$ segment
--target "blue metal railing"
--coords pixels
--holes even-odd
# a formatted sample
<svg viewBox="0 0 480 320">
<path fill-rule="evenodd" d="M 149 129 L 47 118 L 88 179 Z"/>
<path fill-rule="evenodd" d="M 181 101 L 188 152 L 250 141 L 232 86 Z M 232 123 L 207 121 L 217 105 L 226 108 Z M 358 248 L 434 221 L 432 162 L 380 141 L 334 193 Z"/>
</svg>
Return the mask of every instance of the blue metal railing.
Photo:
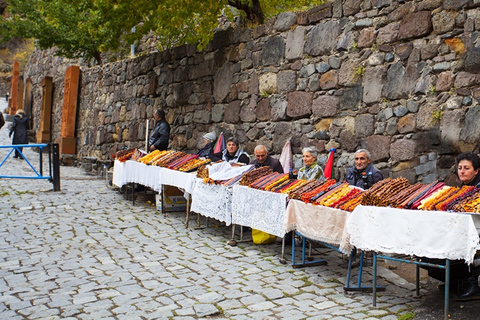
<svg viewBox="0 0 480 320">
<path fill-rule="evenodd" d="M 0 175 L 0 178 L 25 179 L 45 179 L 52 183 L 54 187 L 54 191 L 60 191 L 60 181 L 59 158 L 59 149 L 58 144 L 47 144 L 26 144 L 6 145 L 0 146 L 0 149 L 11 149 L 0 163 L 0 169 L 14 151 L 17 151 L 33 171 L 34 175 Z M 35 148 L 33 147 L 39 148 L 39 170 L 35 169 L 31 163 L 21 151 L 22 148 Z M 43 149 L 47 147 L 48 153 L 48 167 L 49 171 L 48 175 L 43 175 Z"/>
</svg>

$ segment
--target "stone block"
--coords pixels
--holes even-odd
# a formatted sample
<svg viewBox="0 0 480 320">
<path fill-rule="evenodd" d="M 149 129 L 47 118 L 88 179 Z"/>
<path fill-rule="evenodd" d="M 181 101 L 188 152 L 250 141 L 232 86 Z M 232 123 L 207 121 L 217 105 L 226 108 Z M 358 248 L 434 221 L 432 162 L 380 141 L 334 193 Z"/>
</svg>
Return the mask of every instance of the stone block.
<svg viewBox="0 0 480 320">
<path fill-rule="evenodd" d="M 274 25 L 274 29 L 281 32 L 284 31 L 289 30 L 292 26 L 296 24 L 297 20 L 296 14 L 292 12 L 281 12 L 276 18 L 275 24 Z"/>
<path fill-rule="evenodd" d="M 283 59 L 285 55 L 285 42 L 283 38 L 279 36 L 270 39 L 265 42 L 263 46 L 261 55 L 262 61 L 262 65 L 279 65 Z"/>
<path fill-rule="evenodd" d="M 224 114 L 224 121 L 227 123 L 238 123 L 240 119 L 240 117 L 241 101 L 237 100 L 231 102 L 225 107 Z"/>
<path fill-rule="evenodd" d="M 358 138 L 363 138 L 374 134 L 375 126 L 375 117 L 374 115 L 366 114 L 361 114 L 356 116 L 354 121 L 355 125 L 355 136 Z"/>
<path fill-rule="evenodd" d="M 398 132 L 402 134 L 412 132 L 415 130 L 416 126 L 416 118 L 414 114 L 409 114 L 405 116 L 400 118 L 397 124 Z"/>
<path fill-rule="evenodd" d="M 398 117 L 402 117 L 408 113 L 408 109 L 405 106 L 401 105 L 399 106 L 397 106 L 394 110 L 394 114 Z"/>
<path fill-rule="evenodd" d="M 308 10 L 307 13 L 308 20 L 309 24 L 313 24 L 324 19 L 333 17 L 332 16 L 332 4 L 329 2 L 322 5 L 314 7 L 314 8 Z"/>
<path fill-rule="evenodd" d="M 271 120 L 274 121 L 285 120 L 287 117 L 286 113 L 287 111 L 287 106 L 288 104 L 284 96 L 276 96 L 273 100 L 273 102 L 271 110 Z"/>
<path fill-rule="evenodd" d="M 359 12 L 360 10 L 360 5 L 362 4 L 363 0 L 345 0 L 343 6 L 343 12 L 345 16 L 352 16 Z"/>
<path fill-rule="evenodd" d="M 377 38 L 377 44 L 381 45 L 391 43 L 397 41 L 399 38 L 399 34 L 400 22 L 394 22 L 378 29 Z"/>
<path fill-rule="evenodd" d="M 359 104 L 361 103 L 363 94 L 363 88 L 361 84 L 354 86 L 344 90 L 343 94 L 340 98 L 340 103 L 339 105 L 342 110 L 356 109 Z"/>
<path fill-rule="evenodd" d="M 353 86 L 358 81 L 355 77 L 355 72 L 359 66 L 360 62 L 359 60 L 355 59 L 351 59 L 347 60 L 344 60 L 341 65 L 338 75 L 338 83 L 342 86 Z"/>
<path fill-rule="evenodd" d="M 207 124 L 211 122 L 211 112 L 208 110 L 197 110 L 196 112 L 195 110 L 193 121 L 197 123 Z"/>
<path fill-rule="evenodd" d="M 347 152 L 355 152 L 358 146 L 358 142 L 354 134 L 351 132 L 347 130 L 342 130 L 339 137 L 339 142 L 341 146 L 341 149 Z"/>
<path fill-rule="evenodd" d="M 372 46 L 375 42 L 376 38 L 375 33 L 375 28 L 365 28 L 360 31 L 359 39 L 358 40 L 358 47 L 361 48 L 368 48 Z"/>
<path fill-rule="evenodd" d="M 437 79 L 436 85 L 435 87 L 436 91 L 440 92 L 444 91 L 448 91 L 452 88 L 453 84 L 453 77 L 451 72 L 443 72 L 441 73 L 440 73 Z"/>
<path fill-rule="evenodd" d="M 443 3 L 443 7 L 445 10 L 449 10 L 451 9 L 456 10 L 460 9 L 464 6 L 468 4 L 471 0 L 444 0 Z"/>
<path fill-rule="evenodd" d="M 475 86 L 480 84 L 480 75 L 462 71 L 457 74 L 455 78 L 454 85 L 454 86 L 458 88 L 469 87 Z"/>
<path fill-rule="evenodd" d="M 401 161 L 410 160 L 414 158 L 415 156 L 416 143 L 414 140 L 400 139 L 391 144 L 390 149 L 390 155 L 392 160 L 397 161 Z"/>
<path fill-rule="evenodd" d="M 308 80 L 308 89 L 309 91 L 314 92 L 318 91 L 320 88 L 319 75 L 317 74 L 313 74 Z"/>
<path fill-rule="evenodd" d="M 403 18 L 399 26 L 398 36 L 400 40 L 410 39 L 417 38 L 428 35 L 432 32 L 433 28 L 432 24 L 431 13 L 430 11 L 420 11 L 418 12 L 410 13 Z"/>
<path fill-rule="evenodd" d="M 383 66 L 376 67 L 366 67 L 364 76 L 363 103 L 369 104 L 374 103 L 380 101 L 382 92 L 383 84 L 387 74 L 387 69 Z"/>
<path fill-rule="evenodd" d="M 398 133 L 398 130 L 397 125 L 398 121 L 396 117 L 389 119 L 386 123 L 385 130 L 388 135 L 392 136 Z"/>
<path fill-rule="evenodd" d="M 271 112 L 270 99 L 266 98 L 259 101 L 257 106 L 256 109 L 256 117 L 258 121 L 267 121 L 271 119 Z"/>
<path fill-rule="evenodd" d="M 455 20 L 458 15 L 458 11 L 449 11 L 446 10 L 435 13 L 432 17 L 433 32 L 436 34 L 443 34 L 449 32 L 453 30 L 455 24 Z"/>
<path fill-rule="evenodd" d="M 331 51 L 335 46 L 337 39 L 341 32 L 339 22 L 337 21 L 327 21 L 329 22 L 322 23 L 316 26 L 307 34 L 307 38 L 305 44 L 305 53 L 313 56 L 326 55 L 331 53 Z"/>
<path fill-rule="evenodd" d="M 335 70 L 330 70 L 322 75 L 319 80 L 319 84 L 322 89 L 322 90 L 326 90 L 333 89 L 338 87 L 338 72 Z"/>
<path fill-rule="evenodd" d="M 432 128 L 435 124 L 433 120 L 432 115 L 438 110 L 438 106 L 435 104 L 424 104 L 422 105 L 421 105 L 417 114 L 416 125 L 417 125 L 417 129 L 422 130 L 424 130 Z"/>
<path fill-rule="evenodd" d="M 260 75 L 258 83 L 259 92 L 262 94 L 266 93 L 269 94 L 273 94 L 277 92 L 277 74 L 272 72 L 271 72 Z"/>
<path fill-rule="evenodd" d="M 470 144 L 476 143 L 477 145 L 480 138 L 480 122 L 477 120 L 480 119 L 480 106 L 476 105 L 468 109 L 468 110 L 465 114 L 465 122 L 463 127 L 460 132 L 460 140 Z"/>
<path fill-rule="evenodd" d="M 289 60 L 293 60 L 302 57 L 305 40 L 305 27 L 297 26 L 296 28 L 288 32 L 285 45 L 286 49 L 285 50 L 285 58 Z"/>
<path fill-rule="evenodd" d="M 387 136 L 379 135 L 371 135 L 366 138 L 365 145 L 366 149 L 369 150 L 372 156 L 372 161 L 376 162 L 377 161 L 381 161 L 386 160 L 390 157 L 390 153 L 391 137 Z"/>
<path fill-rule="evenodd" d="M 254 95 L 250 98 L 248 105 L 244 105 L 240 110 L 240 118 L 241 122 L 254 122 L 256 119 L 256 113 L 257 97 L 258 96 Z"/>
<path fill-rule="evenodd" d="M 312 111 L 312 107 L 313 93 L 307 92 L 295 91 L 288 94 L 287 116 L 295 119 L 298 118 L 307 117 L 311 115 Z"/>
<path fill-rule="evenodd" d="M 276 79 L 277 87 L 279 92 L 291 92 L 296 90 L 296 81 L 297 79 L 296 72 L 291 70 L 285 70 L 287 71 L 282 71 L 277 74 L 277 81 Z"/>
<path fill-rule="evenodd" d="M 312 101 L 312 112 L 315 117 L 321 118 L 334 116 L 336 115 L 339 103 L 339 97 L 335 96 L 322 95 Z"/>
<path fill-rule="evenodd" d="M 217 103 L 220 103 L 224 101 L 230 91 L 231 86 L 233 77 L 232 67 L 231 63 L 227 62 L 221 67 L 217 70 L 214 77 L 214 81 L 213 94 L 214 98 Z"/>
</svg>

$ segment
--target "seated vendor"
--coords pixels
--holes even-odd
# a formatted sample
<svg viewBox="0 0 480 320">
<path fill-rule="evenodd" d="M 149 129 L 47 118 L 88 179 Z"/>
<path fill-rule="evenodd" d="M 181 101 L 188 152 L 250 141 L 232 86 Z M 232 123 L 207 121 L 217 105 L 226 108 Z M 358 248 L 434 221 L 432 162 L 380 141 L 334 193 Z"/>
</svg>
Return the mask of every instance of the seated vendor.
<svg viewBox="0 0 480 320">
<path fill-rule="evenodd" d="M 472 265 L 468 265 L 463 261 L 456 260 L 451 262 L 451 269 L 450 273 L 452 288 L 460 281 L 461 286 L 461 290 L 459 294 L 454 296 L 454 300 L 459 301 L 480 300 L 480 288 L 478 284 L 478 280 L 480 272 L 480 259 L 476 258 Z M 476 154 L 470 153 L 462 153 L 457 156 L 457 172 L 458 176 L 461 181 L 463 186 L 471 186 L 480 187 L 480 159 Z M 441 269 L 431 267 L 427 268 L 429 276 L 441 281 L 445 281 L 445 272 Z M 425 259 L 431 262 L 444 264 L 444 262 L 437 259 Z"/>
<path fill-rule="evenodd" d="M 348 169 L 346 176 L 346 180 L 349 184 L 365 189 L 369 188 L 378 181 L 383 180 L 383 176 L 381 172 L 372 165 L 371 161 L 372 161 L 370 152 L 365 149 L 360 149 L 355 152 L 354 157 L 354 166 Z"/>
<path fill-rule="evenodd" d="M 255 168 L 259 168 L 265 166 L 267 166 L 275 172 L 282 173 L 284 173 L 284 171 L 280 161 L 268 155 L 268 151 L 264 145 L 257 145 L 254 150 L 255 159 L 249 163 L 255 165 Z"/>
<path fill-rule="evenodd" d="M 250 161 L 248 154 L 241 149 L 240 150 L 238 142 L 233 136 L 227 140 L 226 147 L 223 151 L 211 154 L 209 157 L 212 161 L 216 161 L 220 160 L 225 161 L 231 163 L 239 163 L 248 164 Z"/>
<path fill-rule="evenodd" d="M 207 157 L 212 153 L 213 153 L 214 146 L 214 142 L 216 138 L 216 133 L 214 132 L 208 132 L 210 133 L 206 133 L 203 137 L 205 145 L 201 150 L 197 153 L 199 157 Z"/>
<path fill-rule="evenodd" d="M 317 163 L 317 158 L 318 154 L 317 150 L 313 147 L 307 147 L 302 150 L 304 166 L 299 170 L 298 175 L 298 180 L 325 180 L 323 170 Z"/>
</svg>

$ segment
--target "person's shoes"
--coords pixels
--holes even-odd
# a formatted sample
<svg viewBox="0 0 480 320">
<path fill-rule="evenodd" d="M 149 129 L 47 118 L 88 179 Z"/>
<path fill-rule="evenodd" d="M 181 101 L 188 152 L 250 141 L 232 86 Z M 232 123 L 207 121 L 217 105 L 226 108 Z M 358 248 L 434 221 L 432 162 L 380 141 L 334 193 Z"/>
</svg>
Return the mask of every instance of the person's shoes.
<svg viewBox="0 0 480 320">
<path fill-rule="evenodd" d="M 463 290 L 460 294 L 454 296 L 454 300 L 457 301 L 465 301 L 476 300 L 480 300 L 480 288 L 478 284 L 478 277 L 474 277 L 472 276 L 466 280 L 466 283 Z"/>
<path fill-rule="evenodd" d="M 13 156 L 13 158 L 18 158 L 18 156 Z"/>
</svg>

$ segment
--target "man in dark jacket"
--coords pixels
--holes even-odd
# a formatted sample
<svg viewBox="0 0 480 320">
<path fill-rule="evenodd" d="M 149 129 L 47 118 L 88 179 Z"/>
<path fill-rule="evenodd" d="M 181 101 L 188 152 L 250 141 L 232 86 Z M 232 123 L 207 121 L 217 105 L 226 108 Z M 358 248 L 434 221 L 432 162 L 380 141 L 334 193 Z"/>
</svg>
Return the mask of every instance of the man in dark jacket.
<svg viewBox="0 0 480 320">
<path fill-rule="evenodd" d="M 9 133 L 9 137 L 13 136 L 12 143 L 13 145 L 18 144 L 28 144 L 28 136 L 27 131 L 29 128 L 28 118 L 22 109 L 19 109 L 16 114 L 13 118 L 13 122 Z M 23 150 L 22 146 L 15 149 L 15 153 L 14 158 L 18 158 L 23 159 L 21 153 Z"/>
<path fill-rule="evenodd" d="M 156 122 L 155 126 L 150 136 L 149 143 L 149 150 L 151 151 L 158 150 L 162 151 L 167 150 L 169 142 L 170 130 L 170 126 L 165 119 L 165 112 L 159 108 L 154 115 Z"/>
<path fill-rule="evenodd" d="M 264 145 L 257 145 L 254 150 L 255 160 L 253 160 L 249 163 L 255 165 L 255 168 L 259 168 L 263 166 L 267 166 L 275 172 L 281 173 L 285 173 L 284 172 L 283 168 L 280 162 L 276 159 L 268 155 L 268 151 Z"/>
<path fill-rule="evenodd" d="M 349 184 L 365 189 L 369 188 L 378 181 L 383 180 L 383 174 L 371 164 L 371 155 L 369 151 L 365 149 L 359 149 L 354 153 L 355 161 L 355 166 L 348 169 L 346 176 L 346 180 Z"/>
</svg>

